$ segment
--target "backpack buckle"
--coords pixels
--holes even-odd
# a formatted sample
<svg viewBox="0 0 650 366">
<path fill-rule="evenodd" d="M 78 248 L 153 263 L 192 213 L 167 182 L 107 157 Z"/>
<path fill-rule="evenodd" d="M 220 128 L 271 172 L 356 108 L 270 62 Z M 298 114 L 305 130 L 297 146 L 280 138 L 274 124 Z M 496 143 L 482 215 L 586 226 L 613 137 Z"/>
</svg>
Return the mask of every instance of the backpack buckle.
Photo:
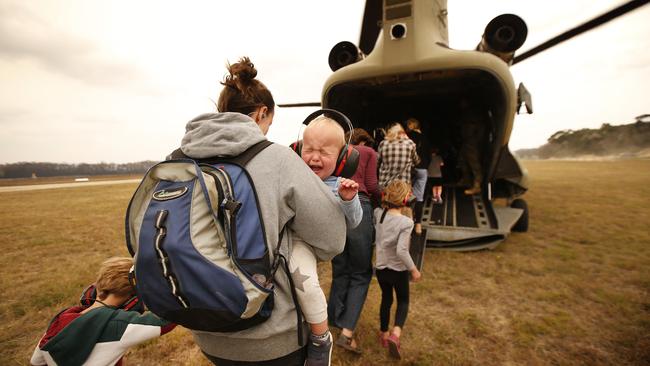
<svg viewBox="0 0 650 366">
<path fill-rule="evenodd" d="M 230 211 L 233 215 L 241 208 L 242 204 L 241 202 L 233 200 L 224 200 L 223 207 Z"/>
</svg>

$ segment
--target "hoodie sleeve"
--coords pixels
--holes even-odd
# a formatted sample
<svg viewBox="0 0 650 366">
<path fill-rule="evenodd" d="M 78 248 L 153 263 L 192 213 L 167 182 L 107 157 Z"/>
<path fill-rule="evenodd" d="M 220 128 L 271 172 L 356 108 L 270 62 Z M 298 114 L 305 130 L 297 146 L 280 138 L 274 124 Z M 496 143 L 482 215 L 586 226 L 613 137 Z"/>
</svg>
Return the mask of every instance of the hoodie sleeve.
<svg viewBox="0 0 650 366">
<path fill-rule="evenodd" d="M 123 332 L 119 341 L 124 347 L 130 347 L 162 335 L 174 329 L 175 325 L 158 317 L 154 313 L 146 312 L 142 315 L 136 312 L 131 311 L 129 312 L 123 311 L 116 326 Z"/>
<path fill-rule="evenodd" d="M 33 366 L 42 366 L 47 365 L 47 361 L 43 355 L 43 353 L 37 345 L 34 351 L 30 360 L 30 364 Z"/>
<path fill-rule="evenodd" d="M 351 201 L 344 201 L 338 196 L 339 204 L 344 214 L 346 220 L 346 224 L 347 230 L 351 230 L 357 227 L 360 223 L 362 219 L 363 213 L 359 198 L 357 193 Z"/>
<path fill-rule="evenodd" d="M 284 192 L 285 202 L 295 214 L 289 224 L 290 228 L 310 246 L 312 247 L 317 258 L 322 261 L 328 261 L 338 254 L 343 251 L 345 243 L 346 227 L 344 216 L 334 195 L 331 191 L 308 167 L 295 153 L 283 159 L 281 181 L 282 186 L 286 188 Z"/>
</svg>

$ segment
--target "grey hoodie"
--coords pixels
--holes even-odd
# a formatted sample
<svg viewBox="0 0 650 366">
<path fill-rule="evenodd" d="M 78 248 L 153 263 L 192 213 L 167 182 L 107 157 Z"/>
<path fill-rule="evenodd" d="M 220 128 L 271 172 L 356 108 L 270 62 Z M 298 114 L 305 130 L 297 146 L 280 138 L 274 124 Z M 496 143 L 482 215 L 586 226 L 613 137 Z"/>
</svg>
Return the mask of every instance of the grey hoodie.
<svg viewBox="0 0 650 366">
<path fill-rule="evenodd" d="M 277 243 L 280 231 L 287 222 L 291 230 L 286 232 L 283 252 L 291 251 L 292 231 L 313 247 L 315 255 L 322 261 L 328 261 L 343 250 L 345 243 L 345 220 L 337 202 L 327 186 L 313 173 L 297 154 L 287 147 L 274 144 L 265 149 L 252 159 L 247 166 L 257 192 L 265 228 L 268 245 L 273 246 Z M 193 331 L 194 339 L 203 351 L 220 358 L 241 361 L 263 361 L 281 357 L 298 350 L 296 314 L 287 277 L 282 269 L 276 273 L 275 303 L 271 317 L 264 323 L 247 330 L 231 333 L 217 333 Z M 254 144 L 265 139 L 257 124 L 249 117 L 239 113 L 215 113 L 202 115 L 187 123 L 181 149 L 185 155 L 195 158 L 238 155 Z M 306 327 L 304 334 L 309 334 Z"/>
</svg>

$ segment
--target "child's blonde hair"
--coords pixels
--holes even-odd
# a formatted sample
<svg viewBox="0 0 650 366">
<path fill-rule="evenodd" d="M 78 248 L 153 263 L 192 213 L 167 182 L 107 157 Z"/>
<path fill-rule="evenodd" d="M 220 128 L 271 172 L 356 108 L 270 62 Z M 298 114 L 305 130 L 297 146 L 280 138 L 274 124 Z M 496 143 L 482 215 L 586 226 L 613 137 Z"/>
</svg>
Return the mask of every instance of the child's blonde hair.
<svg viewBox="0 0 650 366">
<path fill-rule="evenodd" d="M 411 186 L 406 182 L 402 180 L 393 180 L 384 190 L 382 196 L 382 200 L 381 204 L 383 208 L 397 208 L 401 207 L 406 206 L 406 202 L 411 192 Z"/>
<path fill-rule="evenodd" d="M 334 133 L 337 135 L 337 139 L 340 145 L 338 146 L 341 148 L 345 145 L 346 141 L 345 136 L 345 132 L 343 128 L 339 123 L 332 119 L 323 115 L 322 115 L 317 118 L 311 121 L 305 129 L 306 132 L 308 129 L 321 126 L 325 126 L 333 128 L 336 132 Z"/>
<path fill-rule="evenodd" d="M 133 264 L 132 258 L 126 257 L 112 257 L 103 262 L 100 267 L 95 285 L 97 289 L 97 297 L 101 300 L 103 300 L 110 294 L 122 297 L 129 297 L 135 295 L 135 290 L 129 280 L 129 272 Z"/>
</svg>

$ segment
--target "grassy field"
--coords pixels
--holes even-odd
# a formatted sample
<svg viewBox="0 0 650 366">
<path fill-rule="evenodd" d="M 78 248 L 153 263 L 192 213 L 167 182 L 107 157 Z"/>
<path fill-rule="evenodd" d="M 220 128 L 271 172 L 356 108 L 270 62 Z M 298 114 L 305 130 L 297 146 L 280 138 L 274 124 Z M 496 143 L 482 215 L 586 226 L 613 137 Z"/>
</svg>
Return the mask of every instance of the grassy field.
<svg viewBox="0 0 650 366">
<path fill-rule="evenodd" d="M 495 250 L 469 253 L 426 252 L 423 281 L 412 286 L 410 313 L 402 336 L 404 358 L 400 364 L 410 365 L 649 365 L 650 357 L 650 159 L 600 162 L 526 161 L 531 177 L 531 187 L 526 196 L 530 209 L 530 232 L 513 234 Z M 0 269 L 0 359 L 3 365 L 25 365 L 50 318 L 62 308 L 74 304 L 84 286 L 93 281 L 98 264 L 111 255 L 128 255 L 124 244 L 123 223 L 124 212 L 135 185 L 121 185 L 0 194 L 3 208 L 0 212 Z M 129 365 L 207 365 L 187 330 L 177 329 L 168 335 L 132 350 L 126 357 Z M 359 341 L 365 352 L 360 356 L 349 355 L 338 349 L 334 349 L 334 365 L 376 365 L 392 363 L 377 343 L 379 288 L 374 278 L 358 329 Z M 329 288 L 329 263 L 320 266 L 323 288 Z"/>
</svg>

